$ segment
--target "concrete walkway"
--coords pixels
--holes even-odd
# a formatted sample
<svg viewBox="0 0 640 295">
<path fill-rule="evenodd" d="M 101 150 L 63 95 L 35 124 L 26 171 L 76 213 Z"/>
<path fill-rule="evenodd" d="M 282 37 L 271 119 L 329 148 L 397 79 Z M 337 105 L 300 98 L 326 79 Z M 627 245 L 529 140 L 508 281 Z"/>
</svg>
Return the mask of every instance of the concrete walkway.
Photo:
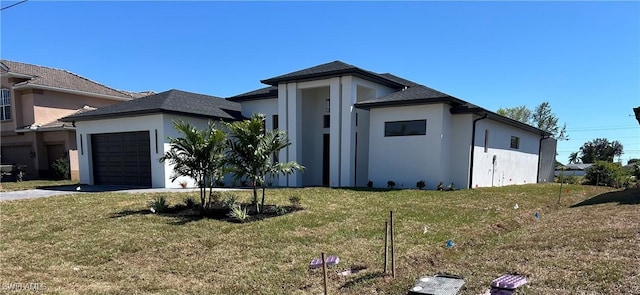
<svg viewBox="0 0 640 295">
<path fill-rule="evenodd" d="M 0 192 L 0 201 L 4 201 L 36 198 L 57 196 L 61 195 L 78 194 L 105 192 L 136 193 L 149 193 L 172 192 L 180 193 L 187 192 L 198 191 L 198 188 L 188 188 L 184 189 L 180 188 L 141 188 L 121 186 L 97 186 L 81 185 L 79 186 L 62 186 L 47 188 L 5 192 Z M 219 191 L 237 190 L 239 189 L 221 188 L 214 188 L 214 190 Z"/>
</svg>

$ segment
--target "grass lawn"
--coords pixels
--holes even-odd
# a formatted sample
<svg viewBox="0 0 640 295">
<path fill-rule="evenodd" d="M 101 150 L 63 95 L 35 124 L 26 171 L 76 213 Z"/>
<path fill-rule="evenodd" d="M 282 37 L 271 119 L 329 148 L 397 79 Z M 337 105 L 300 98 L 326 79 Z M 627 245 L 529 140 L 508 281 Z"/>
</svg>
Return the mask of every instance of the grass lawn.
<svg viewBox="0 0 640 295">
<path fill-rule="evenodd" d="M 559 184 L 544 184 L 479 189 L 448 192 L 408 190 L 374 191 L 322 188 L 267 190 L 267 202 L 286 206 L 291 195 L 301 196 L 305 210 L 263 220 L 241 224 L 212 219 L 189 219 L 151 214 L 146 203 L 160 194 L 93 193 L 0 203 L 0 286 L 6 290 L 10 284 L 41 283 L 47 293 L 110 294 L 203 294 L 322 294 L 322 270 L 308 270 L 309 261 L 324 252 L 340 256 L 339 266 L 329 268 L 329 294 L 405 294 L 420 276 L 444 272 L 465 276 L 466 284 L 462 294 L 481 294 L 495 277 L 507 272 L 521 273 L 531 281 L 517 294 L 640 294 L 640 190 L 614 191 L 610 189 L 571 185 L 563 187 L 561 205 L 556 207 Z M 394 212 L 396 243 L 396 279 L 382 275 L 384 224 L 392 208 Z M 168 196 L 172 204 L 181 203 L 186 196 L 197 197 L 195 193 L 175 193 Z M 359 273 L 344 277 L 336 273 L 351 267 L 364 268 Z M 250 192 L 237 192 L 243 200 L 249 200 Z M 450 238 L 456 244 L 451 250 L 444 247 Z M 540 213 L 540 219 L 534 219 L 534 212 Z"/>
<path fill-rule="evenodd" d="M 1 182 L 2 188 L 0 188 L 0 192 L 7 191 L 14 191 L 35 189 L 43 187 L 55 186 L 70 185 L 78 184 L 78 180 L 27 180 L 29 181 L 13 182 Z"/>
</svg>

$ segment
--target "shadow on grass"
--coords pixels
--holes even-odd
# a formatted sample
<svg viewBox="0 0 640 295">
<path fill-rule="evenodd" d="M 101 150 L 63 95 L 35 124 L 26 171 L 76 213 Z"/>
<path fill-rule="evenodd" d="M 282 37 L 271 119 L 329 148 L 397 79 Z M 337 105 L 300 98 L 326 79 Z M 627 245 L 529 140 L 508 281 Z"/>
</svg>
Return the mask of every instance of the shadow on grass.
<svg viewBox="0 0 640 295">
<path fill-rule="evenodd" d="M 359 284 L 365 283 L 374 279 L 384 277 L 385 275 L 382 271 L 378 271 L 376 272 L 370 273 L 353 279 L 347 282 L 340 287 L 341 290 L 348 289 Z"/>
<path fill-rule="evenodd" d="M 46 190 L 65 191 L 73 192 L 77 191 L 86 192 L 109 192 L 126 190 L 137 189 L 144 189 L 150 187 L 138 186 L 112 185 L 87 185 L 76 184 L 72 185 L 62 185 L 40 186 L 35 187 L 38 189 Z M 77 189 L 80 188 L 80 190 Z"/>
<path fill-rule="evenodd" d="M 286 211 L 276 215 L 275 211 L 267 211 L 267 213 L 253 213 L 248 216 L 246 220 L 241 221 L 235 218 L 229 217 L 230 210 L 226 209 L 218 208 L 203 210 L 196 208 L 190 208 L 183 206 L 174 206 L 169 208 L 164 212 L 153 212 L 149 209 L 133 210 L 125 210 L 111 214 L 110 218 L 121 218 L 133 215 L 146 215 L 153 214 L 173 219 L 168 224 L 175 225 L 183 225 L 204 219 L 209 219 L 223 221 L 233 223 L 249 223 L 286 215 L 299 211 L 304 210 L 304 208 L 288 206 L 282 206 Z M 265 208 L 269 208 L 266 204 Z"/>
<path fill-rule="evenodd" d="M 636 205 L 640 204 L 640 189 L 636 188 L 631 189 L 627 189 L 620 191 L 609 192 L 598 195 L 591 198 L 583 201 L 579 203 L 574 204 L 570 206 L 572 208 L 584 206 L 595 205 L 609 203 L 617 203 L 620 205 Z"/>
</svg>

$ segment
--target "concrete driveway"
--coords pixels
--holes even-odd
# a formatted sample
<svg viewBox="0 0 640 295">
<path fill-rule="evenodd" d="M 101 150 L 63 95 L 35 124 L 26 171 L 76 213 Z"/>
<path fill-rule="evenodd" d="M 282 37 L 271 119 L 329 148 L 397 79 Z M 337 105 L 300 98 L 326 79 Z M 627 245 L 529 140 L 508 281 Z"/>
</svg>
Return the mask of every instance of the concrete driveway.
<svg viewBox="0 0 640 295">
<path fill-rule="evenodd" d="M 97 185 L 93 186 L 85 185 L 76 186 L 60 186 L 45 188 L 28 190 L 5 192 L 0 192 L 0 201 L 27 199 L 74 194 L 81 194 L 103 192 L 139 193 L 177 192 L 185 192 L 198 191 L 198 188 L 188 188 L 184 189 L 180 188 L 171 189 L 167 188 L 145 188 L 121 186 L 105 186 Z M 222 188 L 214 188 L 214 190 L 221 191 L 236 190 L 238 189 Z"/>
</svg>

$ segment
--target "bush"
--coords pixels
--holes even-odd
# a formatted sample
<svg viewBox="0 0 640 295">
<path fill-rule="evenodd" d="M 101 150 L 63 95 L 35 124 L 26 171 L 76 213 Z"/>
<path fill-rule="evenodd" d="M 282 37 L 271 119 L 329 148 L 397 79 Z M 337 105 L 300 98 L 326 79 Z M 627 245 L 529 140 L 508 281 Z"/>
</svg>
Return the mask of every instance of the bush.
<svg viewBox="0 0 640 295">
<path fill-rule="evenodd" d="M 373 186 L 373 182 L 372 181 L 368 181 L 367 183 L 367 187 L 370 188 L 374 187 Z"/>
<path fill-rule="evenodd" d="M 162 196 L 158 196 L 160 197 L 157 197 L 153 200 L 149 204 L 152 210 L 152 212 L 157 213 L 163 213 L 168 211 L 169 207 L 169 203 L 166 198 L 167 197 Z"/>
<path fill-rule="evenodd" d="M 416 187 L 421 190 L 422 189 L 426 186 L 426 184 L 424 180 L 421 180 L 416 183 Z"/>
<path fill-rule="evenodd" d="M 395 188 L 396 184 L 394 181 L 389 180 L 387 183 L 387 187 L 390 188 Z"/>
<path fill-rule="evenodd" d="M 230 193 L 226 195 L 226 196 L 222 201 L 222 207 L 229 209 L 233 209 L 239 205 L 238 197 L 235 194 L 231 193 Z"/>
<path fill-rule="evenodd" d="M 196 202 L 192 197 L 188 197 L 184 199 L 184 204 L 186 208 L 192 208 L 196 206 Z"/>
<path fill-rule="evenodd" d="M 69 161 L 66 157 L 62 157 L 57 159 L 51 164 L 52 174 L 53 172 L 53 177 L 57 179 L 70 179 L 70 165 Z"/>
<path fill-rule="evenodd" d="M 241 222 L 244 222 L 248 217 L 247 209 L 242 207 L 240 204 L 237 204 L 231 208 L 231 212 L 229 213 L 229 217 L 233 218 Z"/>
<path fill-rule="evenodd" d="M 295 195 L 291 196 L 290 195 L 289 199 L 291 206 L 291 207 L 296 208 L 300 208 L 301 206 L 301 198 L 299 196 Z"/>
<path fill-rule="evenodd" d="M 439 183 L 436 188 L 438 191 L 444 191 L 444 187 L 443 182 L 439 182 Z"/>
<path fill-rule="evenodd" d="M 285 207 L 277 206 L 276 206 L 275 210 L 275 214 L 279 216 L 283 215 L 288 213 L 287 209 Z"/>
<path fill-rule="evenodd" d="M 572 174 L 566 174 L 568 175 L 562 174 L 561 174 L 557 176 L 556 181 L 558 183 L 574 184 L 578 184 L 578 177 Z"/>
<path fill-rule="evenodd" d="M 630 174 L 628 170 L 624 169 L 620 163 L 615 163 L 604 161 L 598 161 L 587 169 L 585 176 L 585 183 L 594 185 L 601 185 L 615 187 L 619 187 L 627 182 L 628 182 Z"/>
</svg>

